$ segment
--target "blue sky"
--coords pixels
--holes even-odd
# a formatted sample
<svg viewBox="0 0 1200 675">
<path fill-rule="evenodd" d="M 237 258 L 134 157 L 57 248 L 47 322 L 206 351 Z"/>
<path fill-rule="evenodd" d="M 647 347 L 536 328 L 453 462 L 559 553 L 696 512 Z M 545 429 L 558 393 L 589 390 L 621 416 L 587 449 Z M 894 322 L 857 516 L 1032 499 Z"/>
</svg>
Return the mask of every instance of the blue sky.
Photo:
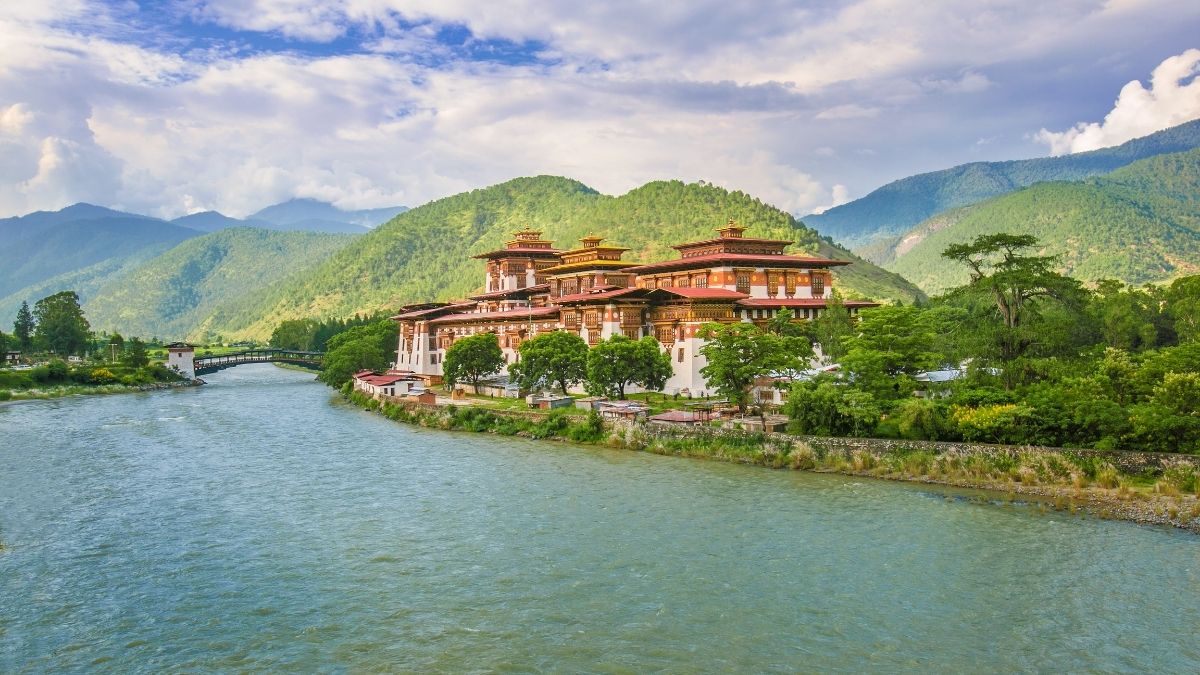
<svg viewBox="0 0 1200 675">
<path fill-rule="evenodd" d="M 62 0 L 8 4 L 0 10 L 0 216 L 58 207 L 83 200 L 167 217 L 210 208 L 240 216 L 289 197 L 313 197 L 351 208 L 411 205 L 518 176 L 547 173 L 571 176 L 613 195 L 654 179 L 704 180 L 750 193 L 799 215 L 855 198 L 893 179 L 965 162 L 1057 154 L 1104 147 L 1200 116 L 1200 3 L 1169 0 L 944 1 L 842 0 L 816 2 L 698 0 L 676 3 L 618 0 L 602 3 L 446 0 L 161 0 L 157 2 Z"/>
</svg>

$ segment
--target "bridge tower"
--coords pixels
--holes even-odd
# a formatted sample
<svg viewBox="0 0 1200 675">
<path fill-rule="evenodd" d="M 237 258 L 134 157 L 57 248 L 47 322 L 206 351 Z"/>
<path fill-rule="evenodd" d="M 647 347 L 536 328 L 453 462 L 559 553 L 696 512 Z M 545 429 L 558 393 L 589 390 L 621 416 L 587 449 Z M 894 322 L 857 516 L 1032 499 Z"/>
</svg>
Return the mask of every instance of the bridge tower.
<svg viewBox="0 0 1200 675">
<path fill-rule="evenodd" d="M 175 370 L 188 379 L 195 379 L 195 373 L 194 358 L 195 346 L 187 343 L 179 342 L 169 344 L 165 346 L 168 352 L 167 367 Z"/>
</svg>

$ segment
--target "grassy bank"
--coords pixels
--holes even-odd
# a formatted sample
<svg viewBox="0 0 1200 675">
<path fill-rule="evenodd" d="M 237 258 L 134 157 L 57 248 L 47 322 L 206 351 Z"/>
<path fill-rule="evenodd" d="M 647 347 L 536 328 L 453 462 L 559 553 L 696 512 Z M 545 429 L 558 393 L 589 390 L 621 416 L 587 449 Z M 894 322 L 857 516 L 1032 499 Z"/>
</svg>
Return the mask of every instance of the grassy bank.
<svg viewBox="0 0 1200 675">
<path fill-rule="evenodd" d="M 92 385 L 74 384 L 17 390 L 0 390 L 0 403 L 34 400 L 47 400 L 79 395 L 104 395 L 148 391 L 159 389 L 193 386 L 191 381 L 175 381 L 133 385 L 117 384 Z"/>
<path fill-rule="evenodd" d="M 1081 511 L 1100 517 L 1174 526 L 1200 533 L 1200 475 L 1194 466 L 1181 463 L 1157 475 L 1124 473 L 1102 458 L 1061 451 L 1015 451 L 984 454 L 936 453 L 925 450 L 894 449 L 885 452 L 829 450 L 816 443 L 778 434 L 652 431 L 638 425 L 613 427 L 594 414 L 580 415 L 562 410 L 536 416 L 469 406 L 417 407 L 378 402 L 357 392 L 342 392 L 353 404 L 396 421 L 432 428 L 595 444 L 665 455 L 723 461 L 779 469 L 802 470 L 986 490 L 998 493 L 998 497 L 1012 499 L 1018 494 L 1053 509 L 1069 512 Z"/>
</svg>

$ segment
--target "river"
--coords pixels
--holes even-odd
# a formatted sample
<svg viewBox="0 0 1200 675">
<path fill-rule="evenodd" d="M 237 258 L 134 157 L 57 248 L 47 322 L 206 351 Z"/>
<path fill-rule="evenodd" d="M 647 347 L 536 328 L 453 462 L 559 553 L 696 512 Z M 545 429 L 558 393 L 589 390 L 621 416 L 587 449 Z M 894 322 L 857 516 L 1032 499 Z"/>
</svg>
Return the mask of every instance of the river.
<svg viewBox="0 0 1200 675">
<path fill-rule="evenodd" d="M 685 672 L 708 671 L 1200 671 L 1200 537 L 1187 533 L 966 499 L 922 486 L 737 466 L 562 444 L 425 430 L 394 423 L 344 404 L 307 374 L 250 364 L 218 373 L 202 388 L 0 405 L 0 671 L 500 671 Z"/>
</svg>

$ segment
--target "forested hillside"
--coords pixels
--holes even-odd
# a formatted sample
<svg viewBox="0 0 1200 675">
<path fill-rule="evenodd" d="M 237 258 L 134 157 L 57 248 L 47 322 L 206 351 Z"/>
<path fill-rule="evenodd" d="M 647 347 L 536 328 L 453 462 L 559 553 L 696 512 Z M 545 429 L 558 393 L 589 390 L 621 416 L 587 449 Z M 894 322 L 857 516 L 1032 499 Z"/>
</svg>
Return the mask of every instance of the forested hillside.
<svg viewBox="0 0 1200 675">
<path fill-rule="evenodd" d="M 941 212 L 977 203 L 1039 182 L 1073 180 L 1104 174 L 1151 156 L 1185 151 L 1200 147 L 1200 119 L 1113 147 L 1070 155 L 1003 162 L 978 162 L 905 178 L 886 185 L 861 198 L 829 210 L 822 214 L 805 216 L 805 223 L 836 241 L 874 258 L 870 245 L 876 241 L 900 235 L 919 223 Z"/>
<path fill-rule="evenodd" d="M 202 339 L 209 337 L 210 328 L 225 322 L 224 306 L 233 304 L 275 282 L 304 272 L 354 240 L 353 236 L 305 232 L 284 232 L 247 228 L 223 230 L 187 241 L 165 253 L 111 278 L 83 303 L 94 329 L 150 337 Z"/>
<path fill-rule="evenodd" d="M 0 249 L 0 298 L 53 277 L 108 261 L 117 261 L 132 256 L 160 252 L 189 238 L 201 235 L 198 231 L 139 216 L 120 215 L 46 223 L 27 215 L 24 219 L 7 219 L 8 235 Z"/>
<path fill-rule="evenodd" d="M 948 245 L 968 241 L 981 234 L 1002 232 L 1035 235 L 1041 240 L 1044 253 L 1062 256 L 1062 271 L 1087 282 L 1111 277 L 1134 285 L 1200 273 L 1200 149 L 1146 159 L 1104 176 L 1071 182 L 1047 182 L 931 218 L 895 242 L 891 248 L 880 253 L 887 268 L 900 274 L 931 294 L 966 282 L 966 269 L 946 265 L 939 255 Z"/>
<path fill-rule="evenodd" d="M 544 176 L 520 179 L 438 200 L 404 213 L 352 243 L 304 276 L 276 284 L 264 294 L 230 309 L 224 321 L 211 323 L 214 330 L 241 337 L 266 337 L 282 319 L 341 317 L 390 309 L 410 301 L 459 298 L 482 287 L 482 265 L 471 255 L 501 247 L 513 231 L 527 226 L 540 229 L 561 248 L 575 246 L 579 238 L 593 231 L 630 250 L 625 259 L 649 262 L 675 257 L 671 245 L 709 236 L 730 217 L 750 228 L 750 235 L 792 239 L 799 243 L 790 252 L 807 252 L 845 259 L 855 259 L 848 251 L 832 245 L 789 215 L 741 192 L 732 192 L 709 185 L 670 181 L 650 183 L 617 198 L 603 195 L 573 179 Z M 861 260 L 838 271 L 840 288 L 851 295 L 910 301 L 921 293 L 899 277 Z"/>
</svg>

